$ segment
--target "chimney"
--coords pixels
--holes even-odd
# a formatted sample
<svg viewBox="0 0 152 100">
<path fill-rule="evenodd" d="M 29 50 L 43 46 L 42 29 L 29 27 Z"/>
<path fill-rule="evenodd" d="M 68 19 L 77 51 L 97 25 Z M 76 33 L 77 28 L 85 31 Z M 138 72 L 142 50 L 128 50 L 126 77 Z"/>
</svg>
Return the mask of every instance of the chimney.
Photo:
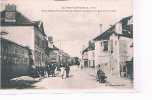
<svg viewBox="0 0 152 100">
<path fill-rule="evenodd" d="M 48 38 L 49 43 L 49 47 L 52 48 L 53 48 L 53 38 L 54 37 L 50 36 Z"/>
<path fill-rule="evenodd" d="M 13 5 L 7 4 L 5 7 L 5 22 L 16 22 L 16 5 L 12 4 Z"/>
<path fill-rule="evenodd" d="M 100 30 L 100 34 L 102 34 L 102 24 L 99 25 Z"/>
</svg>

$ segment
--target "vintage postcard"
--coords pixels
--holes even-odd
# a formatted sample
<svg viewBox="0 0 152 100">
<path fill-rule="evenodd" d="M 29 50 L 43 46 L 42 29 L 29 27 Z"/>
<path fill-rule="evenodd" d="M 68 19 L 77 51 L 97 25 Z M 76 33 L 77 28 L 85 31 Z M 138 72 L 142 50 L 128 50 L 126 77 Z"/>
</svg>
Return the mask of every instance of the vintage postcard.
<svg viewBox="0 0 152 100">
<path fill-rule="evenodd" d="M 134 60 L 133 53 L 134 44 L 133 39 L 133 0 L 1 0 L 0 7 L 0 52 L 0 81 L 1 89 L 41 89 L 43 90 L 47 89 L 54 90 L 58 89 L 61 90 L 95 90 L 128 89 L 134 89 L 134 68 L 133 64 Z"/>
</svg>

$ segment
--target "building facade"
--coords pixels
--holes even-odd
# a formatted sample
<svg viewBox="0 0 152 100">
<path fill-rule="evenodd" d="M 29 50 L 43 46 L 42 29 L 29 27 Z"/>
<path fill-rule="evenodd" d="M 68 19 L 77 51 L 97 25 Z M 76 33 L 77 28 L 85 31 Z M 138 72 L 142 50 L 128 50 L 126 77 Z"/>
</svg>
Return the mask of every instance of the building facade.
<svg viewBox="0 0 152 100">
<path fill-rule="evenodd" d="M 90 66 L 88 64 L 88 48 L 86 48 L 82 51 L 82 55 L 81 66 L 86 68 L 86 67 Z"/>
<path fill-rule="evenodd" d="M 89 41 L 87 48 L 86 47 L 83 51 L 82 49 L 82 62 L 84 67 L 88 67 L 93 68 L 95 67 L 95 43 L 93 41 Z"/>
<path fill-rule="evenodd" d="M 0 50 L 1 54 L 0 52 L 1 70 L 1 79 L 2 87 L 8 83 L 9 79 L 11 79 L 17 77 L 26 75 L 30 75 L 31 73 L 30 74 L 31 69 L 30 64 L 30 58 L 29 53 L 30 53 L 28 48 L 17 44 L 11 41 L 6 39 L 0 38 L 0 45 L 1 49 Z"/>
<path fill-rule="evenodd" d="M 52 37 L 48 37 L 48 41 L 49 39 L 48 44 L 49 46 L 47 52 L 48 50 L 48 61 L 47 59 L 48 64 L 52 64 L 53 63 L 57 65 L 57 67 L 64 66 L 66 65 L 64 64 L 70 64 L 71 63 L 71 59 L 70 55 L 65 52 L 62 50 L 56 47 L 53 42 L 53 38 Z"/>
<path fill-rule="evenodd" d="M 124 18 L 115 24 L 113 25 L 107 30 L 100 35 L 95 38 L 94 37 L 95 47 L 95 66 L 96 66 L 100 65 L 104 72 L 108 75 L 113 75 L 121 77 L 133 77 L 133 21 L 132 16 L 130 16 L 125 18 Z M 132 65 L 129 67 L 127 66 L 127 62 L 132 62 Z"/>
<path fill-rule="evenodd" d="M 54 46 L 52 47 L 54 48 L 49 48 L 48 51 L 48 58 L 47 61 L 48 59 L 48 64 L 52 64 L 51 63 L 59 65 L 59 49 Z"/>
<path fill-rule="evenodd" d="M 3 38 L 10 40 L 14 42 L 19 45 L 22 45 L 27 47 L 31 50 L 33 62 L 33 66 L 34 65 L 37 67 L 45 67 L 45 63 L 46 63 L 47 56 L 45 52 L 45 50 L 47 47 L 47 41 L 43 26 L 43 23 L 40 21 L 31 21 L 19 12 L 16 10 L 16 6 L 14 5 L 6 5 L 6 6 L 5 10 L 1 12 L 1 32 L 5 32 L 9 34 L 3 35 Z"/>
<path fill-rule="evenodd" d="M 95 50 L 88 50 L 88 66 L 92 68 L 96 67 L 95 66 Z"/>
</svg>

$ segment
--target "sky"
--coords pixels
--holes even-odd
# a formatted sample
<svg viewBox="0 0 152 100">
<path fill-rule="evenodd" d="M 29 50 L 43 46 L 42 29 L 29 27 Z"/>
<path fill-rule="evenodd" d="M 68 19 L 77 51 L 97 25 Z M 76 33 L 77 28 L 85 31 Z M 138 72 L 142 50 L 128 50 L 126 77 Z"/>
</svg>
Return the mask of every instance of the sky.
<svg viewBox="0 0 152 100">
<path fill-rule="evenodd" d="M 4 9 L 4 5 L 8 3 L 11 4 L 16 4 L 17 6 L 17 10 L 23 14 L 28 18 L 33 21 L 35 21 L 39 20 L 43 21 L 44 27 L 45 33 L 46 31 L 47 36 L 53 36 L 54 42 L 54 44 L 58 46 L 61 49 L 68 53 L 72 56 L 81 56 L 80 53 L 82 51 L 83 45 L 87 46 L 88 41 L 94 38 L 100 34 L 101 34 L 100 31 L 103 31 L 110 27 L 110 25 L 111 25 L 120 20 L 121 18 L 126 17 L 132 15 L 132 0 L 67 0 L 63 1 L 47 0 L 1 0 L 1 10 Z M 88 7 L 89 10 L 95 10 L 94 12 L 62 12 L 56 11 L 52 12 L 51 10 L 64 10 L 62 9 L 69 10 L 76 10 L 74 9 L 82 10 L 86 10 L 86 8 L 77 8 L 79 7 Z M 103 12 L 96 12 L 96 10 L 101 10 Z M 102 24 L 102 28 L 101 30 L 99 26 L 101 24 Z M 70 7 L 74 7 L 75 8 L 70 8 Z"/>
</svg>

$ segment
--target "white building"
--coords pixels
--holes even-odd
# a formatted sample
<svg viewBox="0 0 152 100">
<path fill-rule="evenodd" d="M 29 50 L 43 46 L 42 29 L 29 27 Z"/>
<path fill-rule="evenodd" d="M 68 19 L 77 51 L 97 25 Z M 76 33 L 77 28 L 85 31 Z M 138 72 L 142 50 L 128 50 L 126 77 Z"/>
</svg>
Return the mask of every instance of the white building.
<svg viewBox="0 0 152 100">
<path fill-rule="evenodd" d="M 93 41 L 89 41 L 87 48 L 86 47 L 83 51 L 82 49 L 82 63 L 84 67 L 88 67 L 93 68 L 95 67 L 95 45 Z"/>
<path fill-rule="evenodd" d="M 94 37 L 95 45 L 95 66 L 101 65 L 101 67 L 106 74 L 120 76 L 127 76 L 127 70 L 126 63 L 127 61 L 131 61 L 133 58 L 133 33 L 132 29 L 133 25 L 132 22 L 132 18 L 131 16 L 123 19 L 118 22 L 100 35 L 95 38 Z"/>
<path fill-rule="evenodd" d="M 88 66 L 92 68 L 96 67 L 95 66 L 95 50 L 88 50 L 87 55 L 88 53 Z"/>
<path fill-rule="evenodd" d="M 38 67 L 45 66 L 46 58 L 45 50 L 47 47 L 47 42 L 45 33 L 43 27 L 43 23 L 40 21 L 31 21 L 16 10 L 16 6 L 14 5 L 6 5 L 6 9 L 1 12 L 1 32 L 4 32 L 8 34 L 3 35 L 3 38 L 10 40 L 20 45 L 22 45 L 28 47 L 31 49 L 33 57 L 33 63 Z"/>
<path fill-rule="evenodd" d="M 82 51 L 82 55 L 81 66 L 86 67 L 90 66 L 88 64 L 88 47 L 86 48 Z"/>
</svg>

